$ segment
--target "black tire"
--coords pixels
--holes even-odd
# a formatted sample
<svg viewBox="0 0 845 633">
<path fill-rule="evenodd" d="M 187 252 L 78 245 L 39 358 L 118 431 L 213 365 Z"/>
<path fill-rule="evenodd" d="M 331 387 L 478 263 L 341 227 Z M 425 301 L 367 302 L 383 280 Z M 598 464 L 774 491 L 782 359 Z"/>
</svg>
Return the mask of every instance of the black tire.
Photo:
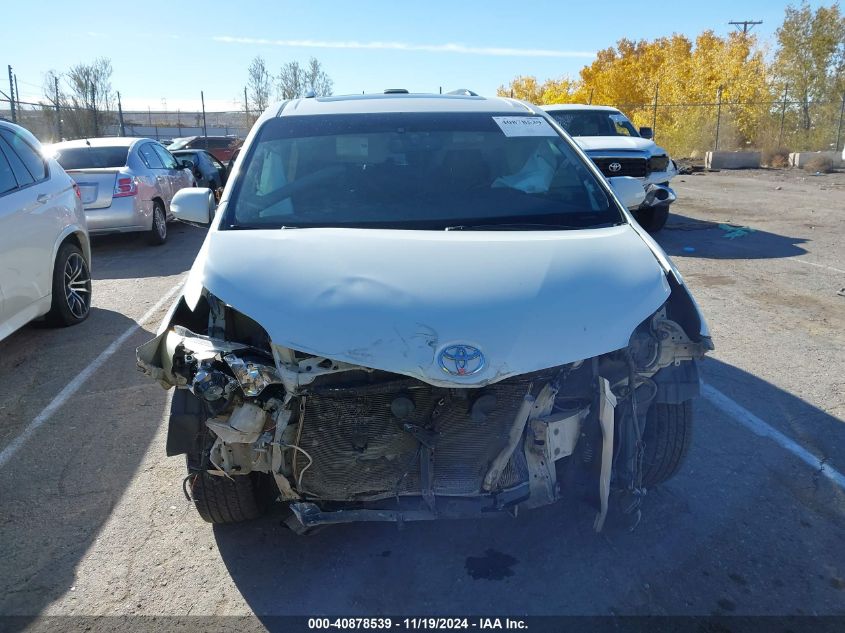
<svg viewBox="0 0 845 633">
<path fill-rule="evenodd" d="M 643 435 L 645 446 L 643 465 L 643 484 L 647 489 L 666 481 L 677 473 L 685 459 L 688 452 L 692 437 L 693 418 L 691 400 L 678 404 L 670 404 L 656 403 L 649 409 L 646 426 Z"/>
<path fill-rule="evenodd" d="M 162 245 L 166 242 L 167 234 L 167 218 L 164 206 L 161 202 L 155 200 L 153 210 L 153 219 L 151 228 L 148 234 L 148 242 L 152 245 Z"/>
<path fill-rule="evenodd" d="M 220 475 L 213 475 L 205 471 L 192 473 L 189 477 L 190 492 L 196 508 L 201 518 L 207 522 L 215 524 L 222 524 L 240 522 L 256 519 L 265 514 L 270 497 L 265 482 L 267 477 L 260 473 L 235 476 L 231 478 Z"/>
<path fill-rule="evenodd" d="M 51 308 L 46 317 L 47 322 L 52 325 L 65 327 L 78 324 L 86 319 L 90 313 L 91 301 L 91 280 L 89 264 L 86 260 L 80 248 L 72 243 L 66 242 L 59 248 L 54 266 L 52 281 L 52 299 Z"/>
<path fill-rule="evenodd" d="M 638 210 L 635 216 L 640 226 L 650 233 L 655 233 L 661 230 L 666 224 L 669 214 L 670 204 L 661 204 L 646 209 Z"/>
<path fill-rule="evenodd" d="M 199 434 L 194 442 L 187 441 L 182 443 L 193 444 L 186 457 L 190 495 L 201 518 L 207 522 L 215 524 L 235 523 L 255 519 L 263 515 L 273 497 L 272 489 L 275 485 L 270 476 L 259 472 L 229 477 L 222 475 L 214 475 L 207 472 L 209 465 L 209 451 L 215 439 L 205 425 L 205 409 L 195 396 L 186 390 L 179 390 L 174 396 L 174 405 L 178 413 L 199 412 Z"/>
</svg>

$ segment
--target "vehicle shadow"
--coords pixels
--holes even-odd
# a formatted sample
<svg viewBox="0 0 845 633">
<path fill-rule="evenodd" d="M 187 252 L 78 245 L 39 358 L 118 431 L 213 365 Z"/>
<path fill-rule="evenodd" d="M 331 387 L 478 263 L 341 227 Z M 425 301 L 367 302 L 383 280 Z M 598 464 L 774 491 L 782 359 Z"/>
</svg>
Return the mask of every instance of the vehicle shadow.
<svg viewBox="0 0 845 633">
<path fill-rule="evenodd" d="M 164 277 L 181 273 L 190 269 L 208 230 L 177 222 L 169 222 L 167 242 L 161 246 L 152 246 L 147 243 L 145 235 L 134 233 L 96 236 L 92 236 L 92 271 L 95 279 L 133 279 L 149 277 Z"/>
<path fill-rule="evenodd" d="M 830 587 L 830 556 L 845 533 L 845 503 L 841 490 L 813 478 L 814 471 L 769 440 L 753 435 L 703 398 L 696 401 L 697 429 L 687 461 L 675 479 L 647 493 L 639 526 L 632 533 L 617 521 L 598 536 L 591 530 L 595 511 L 581 503 L 563 503 L 496 519 L 458 520 L 397 525 L 378 523 L 330 526 L 312 536 L 298 537 L 281 525 L 281 510 L 248 524 L 215 526 L 214 533 L 221 557 L 248 606 L 270 630 L 282 630 L 285 622 L 273 619 L 279 615 L 436 615 L 653 614 L 827 613 L 841 604 Z M 814 439 L 843 433 L 842 422 L 806 402 L 738 368 L 713 360 L 705 362 L 705 380 L 718 385 L 738 385 L 759 416 L 778 415 L 777 420 L 811 420 L 813 428 L 786 428 L 782 430 L 815 451 Z M 841 445 L 822 451 L 843 469 L 845 453 Z"/>
<path fill-rule="evenodd" d="M 807 253 L 799 245 L 808 242 L 806 238 L 784 236 L 750 227 L 721 223 L 689 217 L 672 212 L 665 227 L 653 237 L 670 256 L 716 259 L 766 259 L 792 257 Z"/>
<path fill-rule="evenodd" d="M 158 428 L 167 405 L 167 392 L 154 386 L 136 370 L 134 354 L 120 351 L 105 361 L 105 365 L 81 386 L 71 399 L 53 412 L 0 470 L 0 614 L 33 617 L 74 589 L 77 566 L 95 541 L 136 472 Z M 54 330 L 23 328 L 0 344 L 0 354 L 4 363 L 4 382 L 0 399 L 0 426 L 5 434 L 1 446 L 5 447 L 35 419 L 51 399 L 118 336 L 135 322 L 118 312 L 93 308 L 88 320 L 78 326 Z M 141 328 L 124 343 L 127 351 L 148 339 L 151 333 Z M 26 621 L 0 623 L 0 630 L 4 625 L 25 628 Z"/>
</svg>

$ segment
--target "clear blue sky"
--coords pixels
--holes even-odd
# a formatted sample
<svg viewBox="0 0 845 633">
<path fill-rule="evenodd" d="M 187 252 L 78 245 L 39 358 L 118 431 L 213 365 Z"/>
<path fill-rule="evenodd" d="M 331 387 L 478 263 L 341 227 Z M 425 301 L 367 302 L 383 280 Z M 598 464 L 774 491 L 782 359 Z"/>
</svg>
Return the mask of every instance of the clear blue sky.
<svg viewBox="0 0 845 633">
<path fill-rule="evenodd" d="M 263 55 L 274 73 L 283 62 L 318 57 L 335 83 L 336 94 L 404 87 L 416 92 L 465 87 L 487 95 L 518 74 L 531 74 L 541 78 L 576 75 L 597 50 L 613 45 L 619 38 L 650 39 L 676 32 L 692 36 L 708 28 L 721 35 L 731 30 L 728 20 L 764 20 L 753 32 L 770 45 L 787 3 L 768 0 L 729 0 L 640 2 L 607 0 L 601 2 L 537 1 L 356 0 L 348 2 L 323 0 L 275 1 L 234 0 L 93 2 L 48 0 L 40 2 L 6 2 L 3 8 L 3 33 L 0 37 L 1 90 L 8 92 L 5 65 L 11 64 L 17 74 L 22 99 L 40 96 L 44 72 L 52 68 L 61 71 L 76 63 L 104 55 L 113 61 L 113 88 L 121 92 L 126 107 L 161 109 L 165 98 L 168 109 L 199 107 L 199 90 L 204 90 L 208 110 L 240 108 L 247 67 L 254 56 Z M 831 3 L 814 0 L 812 6 Z"/>
</svg>

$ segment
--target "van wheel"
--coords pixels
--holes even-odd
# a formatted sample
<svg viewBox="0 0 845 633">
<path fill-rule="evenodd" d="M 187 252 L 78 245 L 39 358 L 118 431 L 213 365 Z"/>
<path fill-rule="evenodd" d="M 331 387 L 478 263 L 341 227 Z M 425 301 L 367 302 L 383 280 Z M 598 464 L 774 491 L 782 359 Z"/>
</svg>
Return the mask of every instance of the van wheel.
<svg viewBox="0 0 845 633">
<path fill-rule="evenodd" d="M 190 493 L 200 517 L 207 522 L 215 524 L 242 522 L 258 518 L 266 512 L 269 498 L 266 482 L 267 477 L 261 473 L 253 473 L 235 476 L 231 478 L 221 475 L 214 475 L 204 471 L 189 474 Z"/>
<path fill-rule="evenodd" d="M 148 235 L 148 240 L 151 245 L 161 245 L 166 242 L 167 234 L 166 212 L 163 205 L 160 201 L 155 201 L 153 211 L 152 226 Z"/>
<path fill-rule="evenodd" d="M 643 464 L 643 484 L 647 489 L 666 481 L 677 473 L 685 459 L 691 442 L 693 418 L 691 400 L 678 404 L 654 403 L 648 411 L 646 425 L 642 435 L 645 445 Z"/>
<path fill-rule="evenodd" d="M 54 266 L 52 282 L 52 299 L 51 308 L 46 317 L 48 324 L 60 326 L 68 326 L 77 324 L 85 320 L 90 313 L 92 284 L 88 263 L 80 249 L 74 244 L 66 242 L 59 249 Z"/>
<path fill-rule="evenodd" d="M 174 395 L 171 411 L 171 415 L 183 416 L 189 412 L 198 414 L 200 431 L 192 442 L 189 437 L 178 446 L 186 448 L 188 444 L 192 444 L 186 455 L 188 474 L 186 482 L 188 491 L 201 518 L 207 522 L 215 524 L 233 523 L 256 519 L 265 513 L 273 496 L 274 481 L 270 476 L 259 472 L 233 476 L 217 475 L 206 472 L 209 465 L 209 451 L 214 441 L 214 436 L 205 426 L 206 413 L 204 407 L 196 397 L 186 390 L 178 390 Z M 173 432 L 172 421 L 169 432 Z"/>
<path fill-rule="evenodd" d="M 635 217 L 641 227 L 650 233 L 655 233 L 661 230 L 666 224 L 669 214 L 669 204 L 662 204 L 637 211 Z"/>
</svg>

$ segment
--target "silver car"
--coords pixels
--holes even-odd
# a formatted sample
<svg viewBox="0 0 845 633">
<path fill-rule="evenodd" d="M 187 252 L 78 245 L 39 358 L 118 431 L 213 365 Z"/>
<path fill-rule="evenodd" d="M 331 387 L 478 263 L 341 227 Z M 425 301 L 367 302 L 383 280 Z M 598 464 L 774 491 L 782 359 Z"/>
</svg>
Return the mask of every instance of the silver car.
<svg viewBox="0 0 845 633">
<path fill-rule="evenodd" d="M 41 145 L 32 134 L 23 128 L 0 120 L 0 341 L 29 321 L 42 317 L 54 325 L 75 325 L 89 316 L 91 301 L 90 250 L 84 213 L 77 186 L 55 161 L 43 158 Z"/>
<path fill-rule="evenodd" d="M 48 150 L 79 186 L 90 234 L 126 232 L 146 232 L 151 244 L 159 245 L 165 242 L 167 235 L 167 220 L 171 219 L 170 202 L 176 192 L 183 188 L 195 186 L 195 181 L 191 171 L 178 162 L 160 143 L 152 139 L 115 137 L 86 139 L 57 143 Z"/>
</svg>

